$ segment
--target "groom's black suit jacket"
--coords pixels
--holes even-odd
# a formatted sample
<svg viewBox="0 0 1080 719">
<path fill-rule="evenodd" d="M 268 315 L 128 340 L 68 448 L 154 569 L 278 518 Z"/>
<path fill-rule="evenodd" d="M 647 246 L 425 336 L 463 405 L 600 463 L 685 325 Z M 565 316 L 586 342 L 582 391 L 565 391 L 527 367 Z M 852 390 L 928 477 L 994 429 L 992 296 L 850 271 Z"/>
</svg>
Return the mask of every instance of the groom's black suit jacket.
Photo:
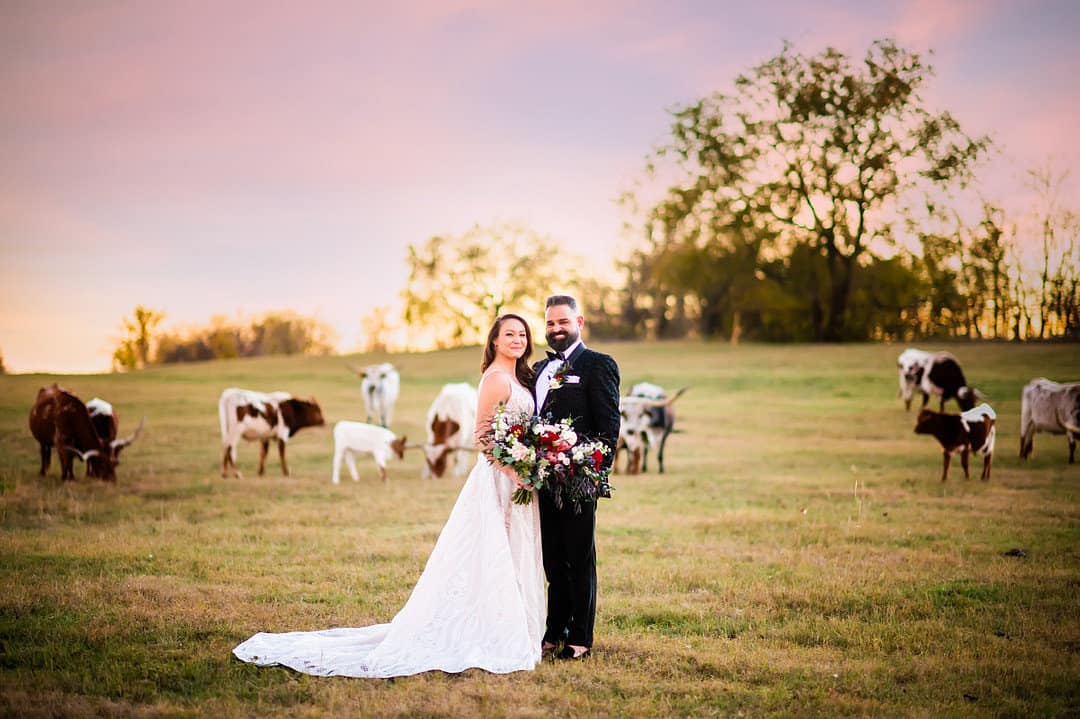
<svg viewBox="0 0 1080 719">
<path fill-rule="evenodd" d="M 538 408 L 538 414 L 542 417 L 549 414 L 556 420 L 570 418 L 575 431 L 586 439 L 599 439 L 611 449 L 604 461 L 604 469 L 610 468 L 620 429 L 619 394 L 620 375 L 617 364 L 611 356 L 590 350 L 582 343 L 574 351 L 559 372 L 569 377 L 580 377 L 578 382 L 566 381 L 560 388 L 548 390 L 543 407 Z M 535 364 L 533 369 L 538 377 L 550 361 L 545 359 Z"/>
</svg>

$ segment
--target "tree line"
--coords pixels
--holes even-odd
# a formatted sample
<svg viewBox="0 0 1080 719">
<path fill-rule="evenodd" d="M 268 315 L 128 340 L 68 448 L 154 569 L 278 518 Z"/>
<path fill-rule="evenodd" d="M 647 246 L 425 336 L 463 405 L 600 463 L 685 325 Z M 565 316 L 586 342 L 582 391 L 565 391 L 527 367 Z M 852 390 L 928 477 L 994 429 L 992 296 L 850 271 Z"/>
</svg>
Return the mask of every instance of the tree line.
<svg viewBox="0 0 1080 719">
<path fill-rule="evenodd" d="M 157 328 L 165 317 L 165 313 L 139 305 L 130 317 L 123 320 L 126 336 L 120 340 L 113 354 L 113 369 L 124 371 L 159 365 L 205 360 L 272 355 L 325 354 L 333 351 L 334 333 L 329 326 L 315 318 L 302 316 L 292 311 L 273 311 L 249 320 L 230 320 L 221 316 L 213 317 L 208 325 L 161 332 Z"/>
<path fill-rule="evenodd" d="M 608 279 L 553 239 L 521 225 L 476 226 L 459 235 L 437 235 L 407 248 L 408 282 L 402 293 L 400 318 L 391 306 L 379 306 L 362 319 L 364 351 L 442 348 L 480 343 L 493 317 L 509 309 L 539 318 L 547 291 L 572 291 L 583 304 L 592 336 L 610 338 L 716 338 L 770 341 L 909 341 L 927 338 L 1080 339 L 1080 214 L 1061 197 L 1068 177 L 1049 166 L 1029 172 L 1025 191 L 1033 200 L 1025 214 L 1011 217 L 1002 205 L 977 194 L 976 175 L 995 149 L 990 137 L 968 135 L 949 112 L 930 110 L 922 96 L 934 72 L 921 56 L 887 40 L 878 40 L 857 60 L 832 48 L 807 56 L 788 44 L 777 55 L 737 76 L 730 89 L 672 108 L 669 138 L 649 154 L 638 185 L 622 197 L 632 246 L 616 263 L 617 276 Z M 162 314 L 139 307 L 125 325 L 126 335 L 113 356 L 119 369 L 203 359 L 330 351 L 332 331 L 317 320 L 279 311 L 247 323 L 214 319 L 209 326 L 180 332 L 157 333 Z"/>
</svg>

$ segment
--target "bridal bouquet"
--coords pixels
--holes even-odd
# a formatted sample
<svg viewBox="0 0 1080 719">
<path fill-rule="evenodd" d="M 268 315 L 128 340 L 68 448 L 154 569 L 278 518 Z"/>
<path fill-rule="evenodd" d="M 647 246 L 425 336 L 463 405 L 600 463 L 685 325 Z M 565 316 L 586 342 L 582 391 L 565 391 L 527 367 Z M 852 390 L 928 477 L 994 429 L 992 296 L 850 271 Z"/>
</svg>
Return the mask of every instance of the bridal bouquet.
<svg viewBox="0 0 1080 719">
<path fill-rule="evenodd" d="M 487 438 L 491 446 L 490 455 L 494 460 L 515 470 L 526 487 L 517 489 L 512 497 L 516 504 L 528 504 L 532 498 L 532 490 L 546 488 L 551 489 L 555 505 L 560 508 L 569 500 L 580 512 L 580 502 L 610 496 L 611 487 L 608 481 L 608 472 L 602 468 L 604 458 L 611 450 L 599 440 L 586 440 L 578 436 L 568 418 L 555 422 L 550 417 L 540 418 L 524 413 L 513 413 L 502 403 L 495 412 Z"/>
</svg>

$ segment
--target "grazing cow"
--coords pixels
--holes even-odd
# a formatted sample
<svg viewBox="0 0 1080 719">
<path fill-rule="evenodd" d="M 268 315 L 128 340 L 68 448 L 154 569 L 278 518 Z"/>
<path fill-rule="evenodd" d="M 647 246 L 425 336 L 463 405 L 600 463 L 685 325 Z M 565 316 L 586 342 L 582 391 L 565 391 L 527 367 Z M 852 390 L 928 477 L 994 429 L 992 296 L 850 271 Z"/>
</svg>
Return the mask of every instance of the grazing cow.
<svg viewBox="0 0 1080 719">
<path fill-rule="evenodd" d="M 29 416 L 30 431 L 40 446 L 41 465 L 39 474 L 44 477 L 50 464 L 52 447 L 56 446 L 61 465 L 61 479 L 74 479 L 73 460 L 78 457 L 87 463 L 87 476 L 94 476 L 109 481 L 116 481 L 115 467 L 119 464 L 119 452 L 133 442 L 141 431 L 144 421 L 130 437 L 117 439 L 115 416 L 103 425 L 105 432 L 99 432 L 88 408 L 77 396 L 54 384 L 40 389 Z M 95 406 L 98 414 L 109 404 L 99 400 Z"/>
<path fill-rule="evenodd" d="M 969 387 L 958 362 L 954 356 L 947 352 L 937 352 L 926 362 L 920 385 L 923 396 L 922 406 L 925 408 L 931 394 L 938 395 L 940 399 L 939 411 L 944 411 L 944 403 L 949 399 L 955 398 L 962 411 L 974 408 L 976 399 L 985 399 L 984 395 L 976 389 Z"/>
<path fill-rule="evenodd" d="M 242 477 L 237 465 L 237 450 L 240 439 L 257 440 L 261 443 L 258 474 L 264 475 L 266 457 L 271 439 L 277 440 L 283 476 L 289 475 L 285 454 L 286 442 L 303 427 L 321 426 L 325 423 L 320 407 L 314 398 L 303 400 L 294 398 L 287 392 L 262 393 L 236 388 L 225 389 L 219 400 L 219 415 L 223 449 L 221 474 L 227 478 L 230 464 L 236 477 Z"/>
<path fill-rule="evenodd" d="M 899 355 L 897 363 L 899 386 L 898 396 L 905 401 L 905 410 L 909 412 L 911 403 L 915 390 L 920 388 L 925 370 L 928 363 L 933 357 L 932 353 L 916 349 L 910 348 L 905 350 Z"/>
<path fill-rule="evenodd" d="M 444 386 L 429 409 L 426 422 L 427 440 L 423 446 L 425 461 L 422 475 L 423 479 L 441 478 L 446 471 L 448 464 L 453 462 L 453 476 L 463 476 L 468 470 L 469 455 L 475 448 L 474 434 L 478 399 L 477 390 L 467 383 L 451 383 Z"/>
<path fill-rule="evenodd" d="M 340 421 L 335 424 L 333 431 L 335 451 L 333 465 L 332 480 L 334 484 L 340 484 L 340 469 L 343 458 L 345 460 L 353 480 L 358 482 L 358 474 L 354 454 L 371 454 L 380 472 L 381 480 L 387 481 L 386 465 L 391 457 L 396 455 L 398 459 L 403 459 L 406 446 L 406 437 L 397 437 L 388 429 L 371 424 L 349 421 Z"/>
<path fill-rule="evenodd" d="M 966 479 L 969 475 L 968 457 L 971 452 L 982 453 L 984 462 L 981 479 L 985 480 L 989 479 L 996 434 L 996 416 L 992 408 L 984 402 L 977 407 L 959 414 L 937 412 L 927 409 L 922 409 L 918 417 L 914 433 L 933 435 L 943 447 L 944 463 L 942 482 L 947 479 L 951 455 L 959 451 Z"/>
<path fill-rule="evenodd" d="M 1069 447 L 1069 463 L 1074 464 L 1077 440 L 1080 436 L 1080 383 L 1058 383 L 1045 378 L 1036 378 L 1023 387 L 1022 396 L 1020 457 L 1026 460 L 1033 450 L 1033 438 L 1035 433 L 1040 431 L 1055 434 L 1066 434 Z"/>
<path fill-rule="evenodd" d="M 616 451 L 623 446 L 627 452 L 627 473 L 632 474 L 647 471 L 647 455 L 650 447 L 656 447 L 659 473 L 664 473 L 663 457 L 667 439 L 673 430 L 676 415 L 673 404 L 688 388 L 684 387 L 669 398 L 660 386 L 649 383 L 638 383 L 632 387 L 630 395 L 620 398 L 620 413 L 621 419 L 619 440 Z"/>
<path fill-rule="evenodd" d="M 391 363 L 384 363 L 362 367 L 356 367 L 352 365 L 346 365 L 349 369 L 362 378 L 361 389 L 367 414 L 366 422 L 370 423 L 375 419 L 381 426 L 386 427 L 390 425 L 395 404 L 399 396 L 400 384 L 400 375 Z"/>
<path fill-rule="evenodd" d="M 111 403 L 96 397 L 85 403 L 93 424 L 99 436 L 105 441 L 112 443 L 117 439 L 119 421 L 118 415 Z M 134 440 L 145 424 L 145 418 L 143 418 L 133 434 L 129 437 L 116 444 L 114 453 L 118 463 L 120 451 Z M 102 458 L 96 456 L 87 460 L 87 476 L 100 476 Z"/>
</svg>

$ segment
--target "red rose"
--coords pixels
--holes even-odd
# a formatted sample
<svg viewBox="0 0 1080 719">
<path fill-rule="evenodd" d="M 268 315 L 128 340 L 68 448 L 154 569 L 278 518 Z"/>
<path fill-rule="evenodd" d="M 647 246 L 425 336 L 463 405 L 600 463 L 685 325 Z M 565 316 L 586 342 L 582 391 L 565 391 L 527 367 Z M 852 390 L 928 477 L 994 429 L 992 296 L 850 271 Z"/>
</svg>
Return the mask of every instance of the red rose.
<svg viewBox="0 0 1080 719">
<path fill-rule="evenodd" d="M 600 468 L 603 458 L 603 452 L 598 449 L 593 452 L 592 457 L 593 462 L 595 467 L 598 469 Z"/>
</svg>

